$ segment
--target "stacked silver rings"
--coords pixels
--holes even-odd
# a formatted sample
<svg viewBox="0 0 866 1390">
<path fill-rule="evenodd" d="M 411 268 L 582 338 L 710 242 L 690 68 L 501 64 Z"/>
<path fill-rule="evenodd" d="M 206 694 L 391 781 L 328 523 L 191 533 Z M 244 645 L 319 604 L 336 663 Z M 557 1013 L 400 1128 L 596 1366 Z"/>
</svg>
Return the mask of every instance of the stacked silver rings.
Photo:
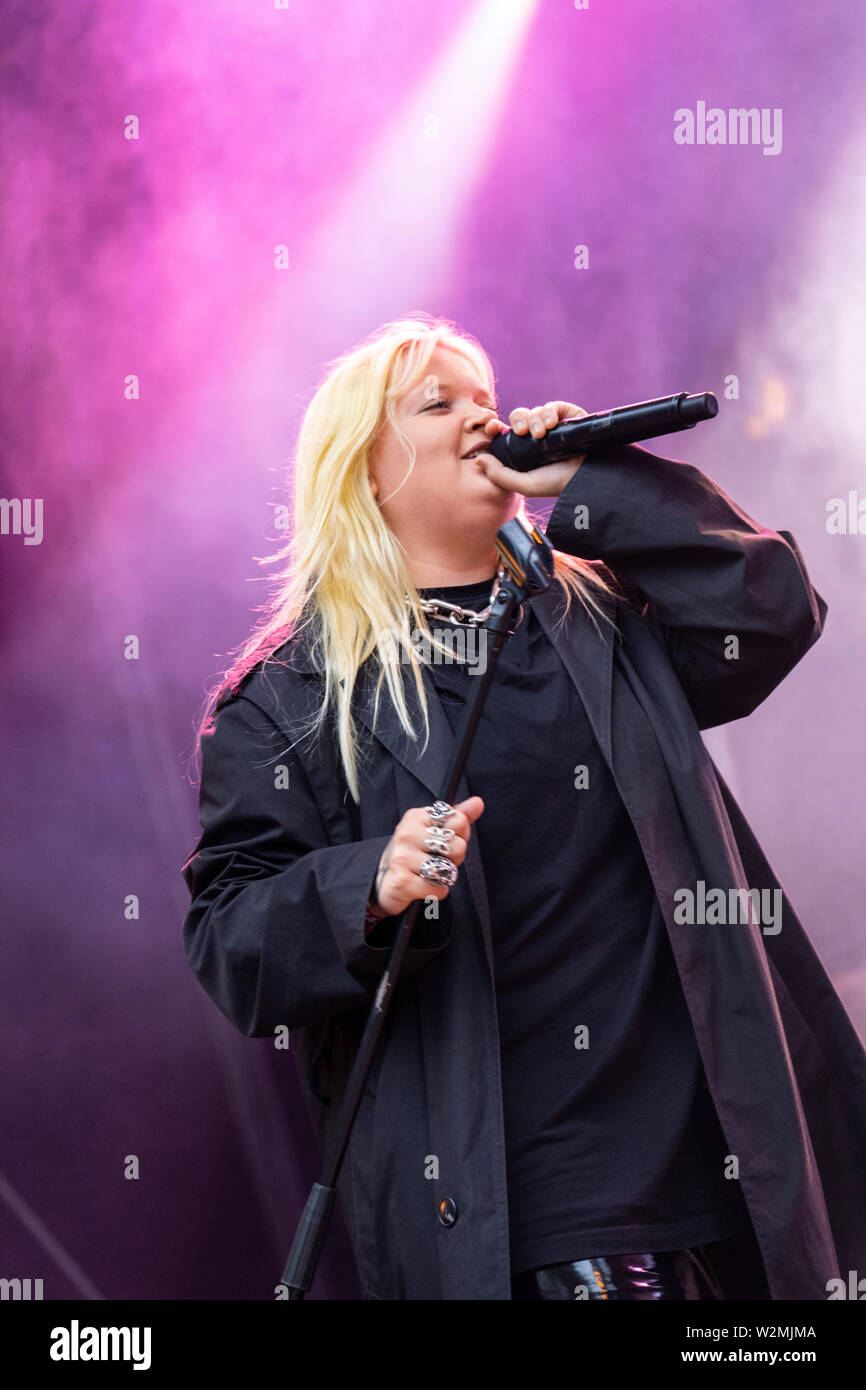
<svg viewBox="0 0 866 1390">
<path fill-rule="evenodd" d="M 454 829 L 444 826 L 443 822 L 449 816 L 454 814 L 454 808 L 444 801 L 438 800 L 432 805 L 424 808 L 431 819 L 431 828 L 424 841 L 425 847 L 433 851 L 443 851 L 447 854 L 448 847 L 454 836 Z M 444 885 L 453 886 L 458 876 L 458 867 L 441 853 L 435 853 L 424 860 L 418 872 L 427 881 L 438 886 Z"/>
</svg>

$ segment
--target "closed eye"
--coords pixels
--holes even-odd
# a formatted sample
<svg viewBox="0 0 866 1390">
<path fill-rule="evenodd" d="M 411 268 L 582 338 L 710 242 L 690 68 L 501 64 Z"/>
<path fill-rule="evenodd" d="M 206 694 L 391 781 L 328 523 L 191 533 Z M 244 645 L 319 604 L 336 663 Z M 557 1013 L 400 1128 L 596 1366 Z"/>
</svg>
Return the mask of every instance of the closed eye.
<svg viewBox="0 0 866 1390">
<path fill-rule="evenodd" d="M 422 409 L 421 413 L 443 406 L 449 406 L 451 402 L 448 399 L 440 398 L 423 408 Z M 483 407 L 489 409 L 496 413 L 497 407 L 491 404 L 488 404 Z"/>
</svg>

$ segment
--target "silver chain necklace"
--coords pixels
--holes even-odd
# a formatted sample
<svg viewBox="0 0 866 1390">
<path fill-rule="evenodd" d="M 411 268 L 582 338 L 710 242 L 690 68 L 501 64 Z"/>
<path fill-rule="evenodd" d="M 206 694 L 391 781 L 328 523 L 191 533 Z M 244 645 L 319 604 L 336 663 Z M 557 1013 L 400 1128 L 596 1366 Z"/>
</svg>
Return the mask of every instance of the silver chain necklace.
<svg viewBox="0 0 866 1390">
<path fill-rule="evenodd" d="M 459 605 L 450 603 L 443 599 L 420 599 L 419 603 L 422 610 L 429 615 L 448 619 L 452 625 L 478 626 L 485 623 L 491 612 L 505 572 L 504 566 L 500 566 L 495 577 L 488 604 L 484 610 L 478 611 L 463 608 Z M 410 595 L 405 595 L 408 603 Z"/>
</svg>

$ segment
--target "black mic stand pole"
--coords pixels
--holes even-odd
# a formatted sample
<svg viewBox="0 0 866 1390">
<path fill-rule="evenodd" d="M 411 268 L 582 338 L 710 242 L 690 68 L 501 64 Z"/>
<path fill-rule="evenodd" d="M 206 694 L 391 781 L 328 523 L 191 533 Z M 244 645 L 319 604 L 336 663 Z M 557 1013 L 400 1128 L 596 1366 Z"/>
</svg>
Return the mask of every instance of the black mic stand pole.
<svg viewBox="0 0 866 1390">
<path fill-rule="evenodd" d="M 290 1302 L 302 1299 L 311 1286 L 325 1240 L 337 1192 L 336 1184 L 362 1095 L 422 900 L 416 899 L 403 911 L 387 967 L 381 978 L 323 1160 L 319 1181 L 312 1185 L 282 1277 Z M 485 628 L 494 634 L 484 673 L 475 683 L 465 709 L 446 776 L 441 799 L 453 805 L 490 683 L 506 638 L 513 635 L 512 621 L 515 610 L 530 597 L 549 589 L 554 574 L 553 549 L 533 524 L 530 531 L 515 517 L 498 530 L 495 543 L 500 557 L 500 583 Z"/>
</svg>

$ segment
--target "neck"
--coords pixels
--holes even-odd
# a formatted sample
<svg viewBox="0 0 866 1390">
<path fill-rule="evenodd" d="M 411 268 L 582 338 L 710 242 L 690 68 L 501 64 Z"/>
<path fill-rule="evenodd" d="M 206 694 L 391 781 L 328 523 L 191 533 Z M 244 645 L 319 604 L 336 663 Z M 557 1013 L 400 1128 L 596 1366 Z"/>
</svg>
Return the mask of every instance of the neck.
<svg viewBox="0 0 866 1390">
<path fill-rule="evenodd" d="M 467 586 L 489 580 L 492 585 L 499 567 L 498 551 L 492 557 L 480 562 L 452 563 L 431 561 L 412 564 L 410 570 L 415 589 L 437 589 L 447 587 Z"/>
</svg>

